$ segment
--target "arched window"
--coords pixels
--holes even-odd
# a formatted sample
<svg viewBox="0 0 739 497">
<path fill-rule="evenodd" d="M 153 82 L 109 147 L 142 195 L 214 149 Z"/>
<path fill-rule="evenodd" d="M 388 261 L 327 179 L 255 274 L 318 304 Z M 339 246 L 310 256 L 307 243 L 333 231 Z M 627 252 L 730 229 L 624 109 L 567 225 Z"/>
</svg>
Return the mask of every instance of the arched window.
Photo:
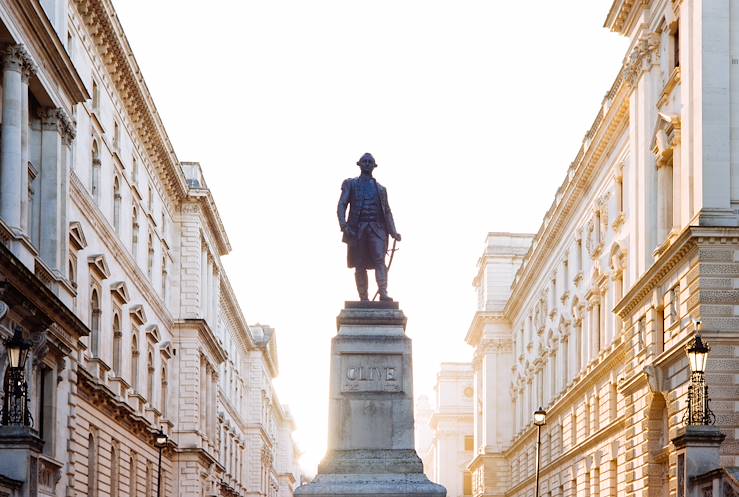
<svg viewBox="0 0 739 497">
<path fill-rule="evenodd" d="M 99 95 L 100 97 L 99 88 L 97 83 L 94 79 L 92 82 L 92 103 L 93 111 L 98 111 L 99 109 Z"/>
<path fill-rule="evenodd" d="M 99 155 L 99 150 L 97 141 L 93 140 L 92 148 L 91 167 L 91 193 L 97 205 L 99 205 L 100 197 L 100 175 L 101 163 Z"/>
<path fill-rule="evenodd" d="M 120 234 L 120 225 L 121 197 L 119 177 L 118 179 L 117 175 L 114 179 L 113 194 L 113 225 L 116 233 Z"/>
<path fill-rule="evenodd" d="M 110 459 L 111 457 L 111 472 L 110 495 L 112 497 L 119 497 L 119 472 L 120 468 L 119 459 L 119 452 L 117 447 L 117 443 L 114 442 L 111 448 Z"/>
<path fill-rule="evenodd" d="M 117 312 L 113 317 L 113 369 L 116 376 L 122 376 L 121 358 L 122 352 L 122 333 L 120 323 L 120 318 Z"/>
<path fill-rule="evenodd" d="M 153 351 L 149 350 L 147 357 L 147 380 L 146 397 L 150 404 L 153 404 L 154 378 L 154 358 Z"/>
<path fill-rule="evenodd" d="M 98 467 L 96 438 L 91 432 L 88 437 L 88 452 L 87 491 L 88 496 L 93 497 L 97 497 L 98 479 L 97 465 Z"/>
<path fill-rule="evenodd" d="M 138 246 L 139 236 L 139 231 L 138 210 L 135 204 L 132 209 L 131 226 L 132 224 L 132 240 L 131 251 L 135 261 L 137 259 Z"/>
<path fill-rule="evenodd" d="M 151 279 L 153 275 L 154 248 L 153 245 L 153 238 L 151 234 L 149 234 L 147 244 L 147 276 Z"/>
<path fill-rule="evenodd" d="M 166 365 L 161 368 L 161 413 L 163 418 L 166 418 L 167 414 L 168 388 L 168 378 Z"/>
<path fill-rule="evenodd" d="M 168 277 L 167 264 L 167 257 L 164 253 L 161 260 L 161 292 L 162 298 L 166 304 L 167 298 L 167 281 Z"/>
<path fill-rule="evenodd" d="M 75 261 L 71 257 L 68 261 L 68 275 L 69 281 L 71 285 L 74 290 L 73 303 L 73 311 L 77 313 L 77 291 L 78 287 L 77 276 L 77 271 Z"/>
<path fill-rule="evenodd" d="M 90 305 L 90 345 L 92 356 L 97 357 L 99 356 L 100 328 L 100 322 L 101 312 L 99 296 L 97 289 L 93 288 L 91 292 Z"/>
<path fill-rule="evenodd" d="M 146 479 L 145 486 L 146 484 L 145 493 L 146 497 L 152 497 L 154 492 L 154 473 L 153 464 L 149 461 L 147 461 L 146 466 Z"/>
<path fill-rule="evenodd" d="M 131 386 L 134 392 L 136 392 L 138 388 L 138 380 L 139 358 L 139 351 L 137 334 L 137 330 L 132 328 L 131 361 L 131 374 L 130 376 Z"/>
<path fill-rule="evenodd" d="M 132 453 L 129 460 L 129 496 L 134 497 L 138 495 L 138 471 L 137 458 L 135 453 Z"/>
</svg>

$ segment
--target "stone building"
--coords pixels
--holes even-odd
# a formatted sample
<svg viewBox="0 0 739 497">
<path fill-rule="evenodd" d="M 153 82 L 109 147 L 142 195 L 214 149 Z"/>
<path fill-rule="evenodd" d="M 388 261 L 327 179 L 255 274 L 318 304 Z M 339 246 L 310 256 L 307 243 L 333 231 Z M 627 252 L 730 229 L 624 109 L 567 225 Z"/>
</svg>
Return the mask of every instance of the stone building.
<svg viewBox="0 0 739 497">
<path fill-rule="evenodd" d="M 471 475 L 466 468 L 472 455 L 473 445 L 473 372 L 470 363 L 454 363 L 446 362 L 441 364 L 435 387 L 436 396 L 434 408 L 429 420 L 431 431 L 431 441 L 428 459 L 429 467 L 425 468 L 430 479 L 447 488 L 447 497 L 472 496 Z"/>
<path fill-rule="evenodd" d="M 465 340 L 475 348 L 475 454 L 469 465 L 475 496 L 533 496 L 537 429 L 532 423 L 532 412 L 542 405 L 548 412 L 541 445 L 541 496 L 687 496 L 691 486 L 702 495 L 736 495 L 736 478 L 731 467 L 739 465 L 736 397 L 739 366 L 739 278 L 739 220 L 736 207 L 739 202 L 739 150 L 732 122 L 739 118 L 738 66 L 739 12 L 730 2 L 709 0 L 641 1 L 614 0 L 604 26 L 632 40 L 624 62 L 535 236 L 490 233 L 475 281 L 480 303 Z M 684 346 L 696 334 L 695 319 L 703 322 L 702 336 L 712 345 L 707 376 L 717 428 L 727 437 L 719 447 L 714 442 L 715 472 L 695 475 L 682 419 L 686 408 L 689 371 Z"/>
<path fill-rule="evenodd" d="M 248 327 L 220 260 L 232 249 L 199 164 L 180 161 L 175 154 L 110 0 L 12 0 L 0 3 L 0 46 L 3 62 L 0 143 L 0 333 L 5 339 L 18 327 L 32 346 L 25 372 L 32 426 L 0 426 L 0 495 L 111 496 L 155 496 L 159 455 L 154 436 L 161 427 L 169 439 L 162 458 L 162 496 L 291 495 L 299 475 L 289 413 L 277 400 L 271 381 L 277 372 L 275 331 Z M 4 346 L 0 346 L 0 376 L 3 380 L 3 410 L 9 409 L 9 372 Z"/>
</svg>

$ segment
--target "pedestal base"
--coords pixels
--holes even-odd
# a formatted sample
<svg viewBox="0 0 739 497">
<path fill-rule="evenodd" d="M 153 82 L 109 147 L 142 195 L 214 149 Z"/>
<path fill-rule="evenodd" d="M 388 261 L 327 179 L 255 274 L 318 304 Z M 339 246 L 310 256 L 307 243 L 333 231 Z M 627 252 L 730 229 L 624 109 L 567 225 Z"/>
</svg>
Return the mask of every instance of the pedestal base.
<svg viewBox="0 0 739 497">
<path fill-rule="evenodd" d="M 440 485 L 430 482 L 423 473 L 403 474 L 363 474 L 320 474 L 310 483 L 299 487 L 295 492 L 295 496 L 316 497 L 348 497 L 371 496 L 394 497 L 414 496 L 419 497 L 446 497 L 446 489 Z"/>
<path fill-rule="evenodd" d="M 371 496 L 394 497 L 408 496 L 429 497 L 446 497 L 446 488 L 430 482 L 423 472 L 423 465 L 414 448 L 414 434 L 411 341 L 405 335 L 406 318 L 396 302 L 347 302 L 337 319 L 338 332 L 332 343 L 328 451 L 318 468 L 318 475 L 311 483 L 298 487 L 293 494 L 297 497 L 348 497 Z"/>
</svg>

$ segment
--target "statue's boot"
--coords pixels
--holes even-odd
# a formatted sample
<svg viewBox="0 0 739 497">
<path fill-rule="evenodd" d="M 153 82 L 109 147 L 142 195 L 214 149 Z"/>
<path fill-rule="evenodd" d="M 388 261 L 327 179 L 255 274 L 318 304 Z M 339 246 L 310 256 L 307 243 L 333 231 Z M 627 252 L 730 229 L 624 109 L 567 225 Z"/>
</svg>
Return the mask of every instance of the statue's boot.
<svg viewBox="0 0 739 497">
<path fill-rule="evenodd" d="M 368 301 L 368 276 L 366 270 L 355 270 L 355 280 L 359 297 L 361 301 Z"/>
<path fill-rule="evenodd" d="M 388 273 L 387 269 L 383 263 L 382 265 L 375 267 L 375 274 L 378 290 L 379 295 L 381 301 L 394 301 L 387 293 Z"/>
</svg>

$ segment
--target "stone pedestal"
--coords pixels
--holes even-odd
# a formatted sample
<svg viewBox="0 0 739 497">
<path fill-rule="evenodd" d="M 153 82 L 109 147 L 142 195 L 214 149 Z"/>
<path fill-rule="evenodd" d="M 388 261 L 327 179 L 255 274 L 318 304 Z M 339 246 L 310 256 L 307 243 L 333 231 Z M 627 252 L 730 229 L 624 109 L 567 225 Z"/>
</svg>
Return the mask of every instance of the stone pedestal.
<svg viewBox="0 0 739 497">
<path fill-rule="evenodd" d="M 423 465 L 414 448 L 413 385 L 411 340 L 405 336 L 406 318 L 396 302 L 348 302 L 337 318 L 337 334 L 332 341 L 330 384 L 328 448 L 314 481 L 295 490 L 296 497 L 347 497 L 377 495 L 388 497 L 402 496 L 445 497 L 447 491 L 441 486 L 430 482 L 423 472 Z"/>
</svg>

